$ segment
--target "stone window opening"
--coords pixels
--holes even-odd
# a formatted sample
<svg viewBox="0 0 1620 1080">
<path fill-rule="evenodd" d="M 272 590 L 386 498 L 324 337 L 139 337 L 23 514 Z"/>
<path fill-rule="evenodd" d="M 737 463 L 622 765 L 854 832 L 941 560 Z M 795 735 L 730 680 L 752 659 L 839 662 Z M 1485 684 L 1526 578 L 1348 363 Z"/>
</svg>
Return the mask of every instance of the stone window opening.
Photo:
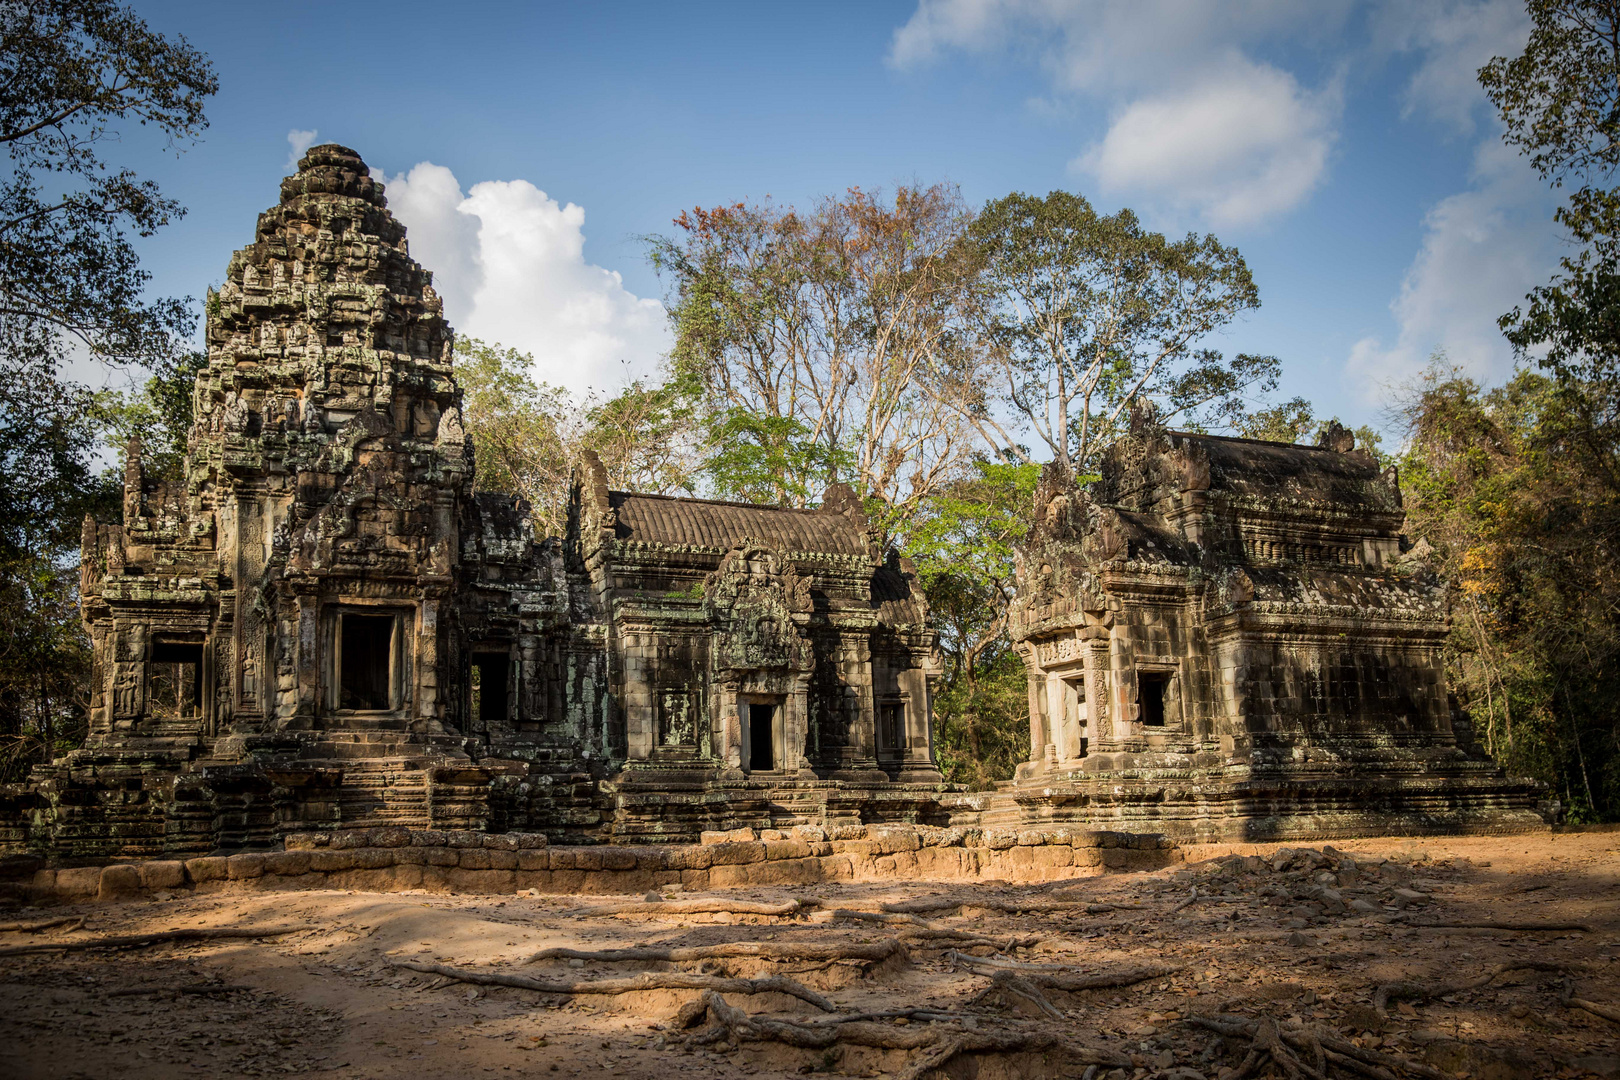
<svg viewBox="0 0 1620 1080">
<path fill-rule="evenodd" d="M 509 720 L 509 695 L 510 657 L 508 652 L 485 651 L 474 654 L 470 665 L 469 692 L 469 714 L 485 732 Z"/>
<path fill-rule="evenodd" d="M 776 703 L 755 701 L 747 703 L 746 708 L 748 730 L 746 740 L 749 753 L 747 767 L 750 772 L 772 771 L 778 768 L 777 756 L 778 731 L 782 708 Z"/>
<path fill-rule="evenodd" d="M 1145 727 L 1164 729 L 1166 725 L 1166 706 L 1171 677 L 1170 672 L 1138 672 L 1138 685 L 1139 721 Z"/>
<path fill-rule="evenodd" d="M 1065 720 L 1072 739 L 1072 745 L 1066 749 L 1070 757 L 1083 758 L 1089 754 L 1089 743 L 1086 705 L 1087 699 L 1085 679 L 1082 674 L 1063 678 Z"/>
<path fill-rule="evenodd" d="M 397 644 L 399 618 L 394 614 L 371 614 L 348 611 L 338 613 L 335 638 L 337 645 L 336 667 L 338 674 L 338 709 L 361 712 L 389 711 L 398 707 Z"/>
<path fill-rule="evenodd" d="M 877 747 L 880 752 L 896 754 L 904 752 L 906 731 L 905 722 L 905 702 L 902 698 L 878 703 Z"/>
<path fill-rule="evenodd" d="M 203 645 L 199 642 L 164 641 L 160 639 L 153 644 L 150 660 L 149 679 L 149 711 L 159 718 L 193 718 L 201 715 L 203 702 Z"/>
</svg>

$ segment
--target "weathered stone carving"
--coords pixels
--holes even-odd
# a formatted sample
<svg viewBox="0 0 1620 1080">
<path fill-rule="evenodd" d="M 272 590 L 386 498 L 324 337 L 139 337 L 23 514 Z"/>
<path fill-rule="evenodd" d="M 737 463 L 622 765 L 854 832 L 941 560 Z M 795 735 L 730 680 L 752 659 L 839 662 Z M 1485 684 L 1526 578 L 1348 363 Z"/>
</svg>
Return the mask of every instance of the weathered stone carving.
<svg viewBox="0 0 1620 1080">
<path fill-rule="evenodd" d="M 1445 696 L 1441 651 L 1448 625 L 1443 590 L 1420 561 L 1403 563 L 1399 486 L 1342 428 L 1330 429 L 1316 448 L 1167 431 L 1148 413 L 1138 413 L 1128 434 L 1106 454 L 1101 479 L 1086 494 L 1050 467 L 1038 487 L 1036 525 L 1020 554 L 1012 630 L 1029 670 L 1031 750 L 1014 799 L 1029 820 L 1152 821 L 1154 828 L 1208 839 L 1539 826 L 1534 787 L 1505 778 L 1455 721 Z"/>
<path fill-rule="evenodd" d="M 330 144 L 310 150 L 208 301 L 208 365 L 197 378 L 191 450 L 177 481 L 148 477 L 137 440 L 127 447 L 122 523 L 83 524 L 80 596 L 95 658 L 87 745 L 0 793 L 0 848 L 79 858 L 274 846 L 293 831 L 360 825 L 547 831 L 555 840 L 691 840 L 703 829 L 896 821 L 971 824 L 1152 819 L 1154 828 L 1198 836 L 1329 835 L 1367 830 L 1530 826 L 1535 792 L 1503 778 L 1448 713 L 1437 655 L 1446 625 L 1442 594 L 1416 548 L 1403 553 L 1398 482 L 1337 431 L 1313 449 L 1171 433 L 1140 413 L 1089 493 L 1052 468 L 1037 486 L 1035 529 L 1020 555 L 1011 629 L 1029 670 L 1031 754 L 1013 791 L 968 796 L 939 782 L 929 715 L 940 666 L 913 568 L 882 544 L 852 489 L 835 483 L 812 511 L 613 492 L 600 461 L 587 453 L 573 474 L 564 538 L 536 539 L 523 501 L 478 490 L 440 301 L 360 157 Z"/>
<path fill-rule="evenodd" d="M 0 815 L 29 820 L 25 845 L 58 854 L 135 854 L 274 843 L 288 830 L 356 823 L 545 829 L 560 838 L 690 838 L 706 827 L 942 814 L 928 736 L 929 687 L 902 672 L 931 671 L 933 639 L 905 568 L 885 561 L 852 490 L 835 485 L 822 511 L 806 512 L 609 492 L 600 463 L 587 456 L 576 477 L 566 539 L 536 540 L 524 503 L 477 491 L 442 306 L 364 163 L 351 150 L 327 144 L 310 150 L 208 301 L 208 364 L 197 380 L 192 448 L 178 481 L 148 478 L 137 441 L 127 448 L 123 524 L 84 523 L 81 565 L 83 611 L 97 657 L 89 743 L 0 803 Z M 876 711 L 901 698 L 896 679 L 908 679 L 905 754 L 873 744 Z M 856 719 L 806 746 L 810 713 L 842 708 L 854 701 Z"/>
</svg>

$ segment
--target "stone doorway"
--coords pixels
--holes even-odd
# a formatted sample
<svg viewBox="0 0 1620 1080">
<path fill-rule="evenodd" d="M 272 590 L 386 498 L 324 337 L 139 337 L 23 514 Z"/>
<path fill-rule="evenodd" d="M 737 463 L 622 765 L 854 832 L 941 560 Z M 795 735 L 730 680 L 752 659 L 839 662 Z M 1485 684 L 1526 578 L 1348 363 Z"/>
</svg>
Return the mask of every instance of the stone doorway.
<svg viewBox="0 0 1620 1080">
<path fill-rule="evenodd" d="M 509 683 L 510 657 L 508 652 L 474 652 L 470 666 L 469 709 L 470 716 L 478 729 L 487 732 L 507 723 L 509 719 Z"/>
<path fill-rule="evenodd" d="M 746 768 L 751 772 L 774 771 L 777 767 L 781 707 L 777 704 L 765 702 L 750 702 L 747 707 L 748 730 L 746 744 L 750 753 Z"/>
</svg>

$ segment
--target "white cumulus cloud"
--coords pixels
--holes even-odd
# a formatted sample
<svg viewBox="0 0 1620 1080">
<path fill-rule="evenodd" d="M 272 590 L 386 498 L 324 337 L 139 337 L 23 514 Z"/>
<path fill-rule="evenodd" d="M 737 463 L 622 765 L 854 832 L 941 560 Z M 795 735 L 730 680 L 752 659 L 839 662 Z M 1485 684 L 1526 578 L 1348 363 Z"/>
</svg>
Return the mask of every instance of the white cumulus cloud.
<svg viewBox="0 0 1620 1080">
<path fill-rule="evenodd" d="M 1379 399 L 1383 388 L 1403 384 L 1423 369 L 1434 350 L 1443 348 L 1452 362 L 1491 382 L 1510 372 L 1514 358 L 1496 323 L 1499 316 L 1521 302 L 1531 288 L 1548 280 L 1555 268 L 1560 251 L 1558 235 L 1549 225 L 1554 199 L 1521 157 L 1493 137 L 1482 142 L 1476 154 L 1473 186 L 1438 202 L 1426 216 L 1423 242 L 1390 306 L 1399 327 L 1395 342 L 1387 347 L 1379 337 L 1367 336 L 1353 346 L 1345 373 L 1369 403 Z"/>
<path fill-rule="evenodd" d="M 650 375 L 669 345 L 669 331 L 661 302 L 632 295 L 616 272 L 589 263 L 584 256 L 585 209 L 573 203 L 563 205 L 526 180 L 484 181 L 465 192 L 450 169 L 424 161 L 399 176 L 384 178 L 391 209 L 407 229 L 413 257 L 434 274 L 435 286 L 445 303 L 447 317 L 458 332 L 528 352 L 535 357 L 534 378 L 580 393 L 613 391 L 630 379 Z"/>
<path fill-rule="evenodd" d="M 1522 49 L 1528 36 L 1529 20 L 1521 0 L 1449 0 L 1415 5 L 1404 0 L 1387 0 L 1374 21 L 1378 44 L 1394 52 L 1417 53 L 1420 61 L 1405 91 L 1406 114 L 1421 114 L 1447 123 L 1465 134 L 1473 132 L 1478 112 L 1486 101 L 1476 74 L 1494 55 L 1513 56 Z"/>
<path fill-rule="evenodd" d="M 1114 118 L 1103 140 L 1074 161 L 1075 168 L 1093 175 L 1104 192 L 1160 204 L 1173 211 L 1194 211 L 1216 228 L 1249 225 L 1299 206 L 1323 177 L 1335 134 L 1341 99 L 1335 89 L 1310 94 L 1291 75 L 1272 66 L 1235 58 L 1224 68 L 1182 89 L 1133 101 Z"/>
<path fill-rule="evenodd" d="M 1343 110 L 1338 77 L 1319 89 L 1303 86 L 1294 74 L 1253 58 L 1246 50 L 1273 41 L 1328 40 L 1351 10 L 1345 0 L 963 0 L 920 0 L 917 10 L 894 34 L 888 61 L 900 70 L 913 69 L 952 51 L 985 54 L 1005 51 L 1034 58 L 1055 98 L 1102 99 L 1112 111 L 1107 133 L 1073 159 L 1074 168 L 1093 177 L 1104 192 L 1124 195 L 1154 217 L 1193 215 L 1216 227 L 1248 225 L 1289 212 L 1302 203 L 1325 175 Z"/>
<path fill-rule="evenodd" d="M 290 129 L 287 134 L 286 138 L 289 145 L 289 155 L 285 166 L 290 170 L 295 170 L 300 160 L 313 144 L 318 136 L 318 130 Z"/>
</svg>

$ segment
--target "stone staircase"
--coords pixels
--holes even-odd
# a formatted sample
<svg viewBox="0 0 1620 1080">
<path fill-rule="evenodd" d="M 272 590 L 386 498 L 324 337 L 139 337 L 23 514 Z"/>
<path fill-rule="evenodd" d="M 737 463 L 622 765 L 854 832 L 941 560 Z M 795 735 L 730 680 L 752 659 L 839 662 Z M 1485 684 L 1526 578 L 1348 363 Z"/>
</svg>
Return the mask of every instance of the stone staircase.
<svg viewBox="0 0 1620 1080">
<path fill-rule="evenodd" d="M 341 782 L 324 792 L 335 828 L 360 828 L 390 826 L 424 829 L 442 824 L 434 811 L 436 799 L 439 778 L 449 764 L 449 787 L 455 788 L 456 766 L 468 764 L 452 740 L 428 740 L 397 731 L 327 731 L 299 757 L 302 765 L 332 770 L 341 775 Z M 460 801 L 461 791 L 453 792 L 455 801 Z"/>
<path fill-rule="evenodd" d="M 429 774 L 423 763 L 409 758 L 388 757 L 344 761 L 342 781 L 336 792 L 336 815 L 340 828 L 391 826 L 425 828 L 430 825 Z"/>
</svg>

